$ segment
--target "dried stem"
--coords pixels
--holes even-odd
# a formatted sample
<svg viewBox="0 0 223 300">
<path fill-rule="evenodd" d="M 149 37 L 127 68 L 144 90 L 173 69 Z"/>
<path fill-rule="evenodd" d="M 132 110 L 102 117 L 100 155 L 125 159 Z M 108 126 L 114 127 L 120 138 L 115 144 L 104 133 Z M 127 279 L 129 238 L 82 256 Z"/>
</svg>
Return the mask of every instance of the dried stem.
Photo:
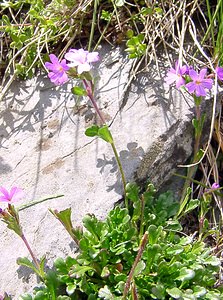
<svg viewBox="0 0 223 300">
<path fill-rule="evenodd" d="M 145 233 L 142 238 L 139 250 L 138 251 L 138 252 L 132 267 L 126 282 L 123 295 L 123 300 L 125 300 L 129 291 L 132 279 L 133 279 L 133 275 L 136 267 L 141 258 L 146 245 L 148 240 L 148 232 L 145 232 Z"/>
</svg>

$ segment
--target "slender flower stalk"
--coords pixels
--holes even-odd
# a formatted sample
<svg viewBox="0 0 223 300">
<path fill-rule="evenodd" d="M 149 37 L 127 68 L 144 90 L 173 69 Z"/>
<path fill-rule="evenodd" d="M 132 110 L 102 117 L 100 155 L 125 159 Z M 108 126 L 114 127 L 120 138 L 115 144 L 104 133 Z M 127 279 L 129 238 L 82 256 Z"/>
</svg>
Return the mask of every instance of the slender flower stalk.
<svg viewBox="0 0 223 300">
<path fill-rule="evenodd" d="M 83 81 L 87 94 L 87 95 L 91 101 L 91 102 L 103 125 L 107 124 L 104 118 L 99 109 L 94 97 L 92 89 L 93 84 L 91 80 L 89 85 L 86 79 L 83 79 Z M 115 145 L 114 141 L 110 143 L 114 154 L 116 159 L 121 176 L 122 180 L 123 188 L 124 191 L 125 205 L 128 210 L 128 201 L 126 197 L 126 181 L 123 168 Z"/>
<path fill-rule="evenodd" d="M 195 164 L 198 160 L 198 156 L 200 145 L 201 138 L 202 134 L 202 129 L 203 123 L 201 115 L 201 108 L 199 103 L 196 104 L 196 99 L 195 101 L 195 109 L 197 125 L 195 128 L 195 137 L 193 155 L 192 164 Z M 197 165 L 196 165 L 189 167 L 187 174 L 187 178 L 185 181 L 181 197 L 180 203 L 182 204 L 184 201 L 185 197 L 187 193 L 187 190 L 191 183 L 191 180 L 196 172 L 197 168 Z"/>
<path fill-rule="evenodd" d="M 21 237 L 28 250 L 30 254 L 37 269 L 40 270 L 40 266 L 38 261 L 31 248 L 24 234 L 22 233 Z"/>
<path fill-rule="evenodd" d="M 95 110 L 101 121 L 103 125 L 107 123 L 106 122 L 99 109 L 93 95 L 92 86 L 92 81 L 90 82 L 90 86 L 85 78 L 84 80 L 83 78 L 83 82 L 87 93 L 87 95 L 91 101 L 92 105 L 93 105 Z"/>
<path fill-rule="evenodd" d="M 122 180 L 124 194 L 125 204 L 125 205 L 128 210 L 128 201 L 126 195 L 126 181 L 124 173 L 121 162 L 116 149 L 114 142 L 112 143 L 111 144 L 112 148 L 117 162 L 121 176 Z"/>
</svg>

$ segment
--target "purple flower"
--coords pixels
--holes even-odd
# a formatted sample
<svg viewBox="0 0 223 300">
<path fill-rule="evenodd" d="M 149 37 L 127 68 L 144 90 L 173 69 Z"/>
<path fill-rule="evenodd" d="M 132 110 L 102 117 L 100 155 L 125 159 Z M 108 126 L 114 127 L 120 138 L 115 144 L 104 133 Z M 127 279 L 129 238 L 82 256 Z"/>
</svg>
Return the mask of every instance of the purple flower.
<svg viewBox="0 0 223 300">
<path fill-rule="evenodd" d="M 65 58 L 69 61 L 72 62 L 67 65 L 70 67 L 77 67 L 77 73 L 79 74 L 90 71 L 91 67 L 90 63 L 96 62 L 99 61 L 99 56 L 98 52 L 89 52 L 82 49 L 70 49 L 68 53 L 65 54 Z"/>
<path fill-rule="evenodd" d="M 11 203 L 19 201 L 24 195 L 24 193 L 21 188 L 16 187 L 12 187 L 9 193 L 4 187 L 0 187 L 0 193 L 2 193 L 2 195 L 0 195 L 0 202 L 6 202 Z"/>
<path fill-rule="evenodd" d="M 211 189 L 216 189 L 220 188 L 220 185 L 217 183 L 213 183 L 211 187 Z"/>
<path fill-rule="evenodd" d="M 69 70 L 69 66 L 66 64 L 66 60 L 64 58 L 60 63 L 58 59 L 54 54 L 51 54 L 49 55 L 51 62 L 46 62 L 45 65 L 45 67 L 51 71 L 53 71 L 48 73 L 48 76 L 52 82 L 56 85 L 61 85 L 68 81 L 68 76 L 65 72 Z"/>
<path fill-rule="evenodd" d="M 219 80 L 223 81 L 223 68 L 221 67 L 216 67 L 216 72 Z"/>
<path fill-rule="evenodd" d="M 188 70 L 188 67 L 185 65 L 181 67 L 180 66 L 178 61 L 177 60 L 175 64 L 175 68 L 176 69 L 172 68 L 168 71 L 167 76 L 165 79 L 166 83 L 169 85 L 173 84 L 171 83 L 176 83 L 176 87 L 179 88 L 183 85 L 185 84 L 185 79 L 183 77 L 184 74 L 185 76 Z"/>
<path fill-rule="evenodd" d="M 205 78 L 207 71 L 207 69 L 203 68 L 205 69 L 201 69 L 200 73 L 198 73 L 194 70 L 192 69 L 189 70 L 189 75 L 192 80 L 193 81 L 186 84 L 186 88 L 187 88 L 189 93 L 196 93 L 194 94 L 198 97 L 202 96 L 206 96 L 206 89 L 210 90 L 212 87 L 213 83 L 212 79 L 209 79 Z"/>
</svg>

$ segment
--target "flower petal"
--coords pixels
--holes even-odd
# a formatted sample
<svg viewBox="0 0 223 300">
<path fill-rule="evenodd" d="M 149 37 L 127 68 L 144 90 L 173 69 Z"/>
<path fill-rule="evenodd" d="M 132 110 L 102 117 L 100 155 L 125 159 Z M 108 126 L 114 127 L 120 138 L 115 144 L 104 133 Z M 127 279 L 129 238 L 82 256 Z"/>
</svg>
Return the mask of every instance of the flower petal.
<svg viewBox="0 0 223 300">
<path fill-rule="evenodd" d="M 10 191 L 10 202 L 16 202 L 20 200 L 24 197 L 24 193 L 22 189 L 18 187 L 12 187 Z"/>
<path fill-rule="evenodd" d="M 205 78 L 207 71 L 207 70 L 208 69 L 204 68 L 200 70 L 199 79 L 201 81 Z"/>
<path fill-rule="evenodd" d="M 46 68 L 52 71 L 56 70 L 55 69 L 55 65 L 49 62 L 46 62 L 45 65 Z"/>
<path fill-rule="evenodd" d="M 179 76 L 178 75 L 178 79 L 176 81 L 176 88 L 180 88 L 181 86 L 185 84 L 185 81 L 183 77 Z"/>
<path fill-rule="evenodd" d="M 59 61 L 57 57 L 55 56 L 57 55 L 51 54 L 49 56 L 52 63 L 55 64 L 59 64 Z"/>
<path fill-rule="evenodd" d="M 186 84 L 186 88 L 187 88 L 189 93 L 193 93 L 194 92 L 196 88 L 196 84 L 194 82 L 190 82 Z"/>
<path fill-rule="evenodd" d="M 79 74 L 83 74 L 81 73 L 86 72 L 90 71 L 91 67 L 90 64 L 86 63 L 84 64 L 80 64 L 77 68 L 78 75 Z"/>
<path fill-rule="evenodd" d="M 204 88 L 201 84 L 197 84 L 199 85 L 196 85 L 196 89 L 195 93 L 197 97 L 204 96 L 206 96 L 206 92 Z"/>
<path fill-rule="evenodd" d="M 0 187 L 0 192 L 5 196 L 0 196 L 2 197 L 0 198 L 5 197 L 6 200 L 4 201 L 8 201 L 10 198 L 10 196 L 8 192 L 4 187 Z"/>
<path fill-rule="evenodd" d="M 100 60 L 99 55 L 99 53 L 97 52 L 91 52 L 87 54 L 87 62 L 91 62 L 89 63 L 93 62 L 96 62 Z"/>
<path fill-rule="evenodd" d="M 66 71 L 70 69 L 68 65 L 67 64 L 65 59 L 63 59 L 60 64 L 61 64 L 62 67 L 64 71 Z"/>
<path fill-rule="evenodd" d="M 77 49 L 72 49 L 67 53 L 65 55 L 65 59 L 66 59 L 71 62 L 77 64 L 74 66 L 79 66 L 77 65 L 82 64 L 86 62 L 87 60 L 88 51 L 86 51 L 82 49 L 76 50 Z"/>
<path fill-rule="evenodd" d="M 213 84 L 213 80 L 211 79 L 203 79 L 202 81 L 202 85 L 205 89 L 206 88 L 210 90 L 211 89 Z"/>
<path fill-rule="evenodd" d="M 223 80 L 223 68 L 221 67 L 217 67 L 216 70 L 217 75 L 219 80 Z"/>
<path fill-rule="evenodd" d="M 185 65 L 181 67 L 180 70 L 180 74 L 183 75 L 189 72 L 189 70 L 188 66 Z"/>
<path fill-rule="evenodd" d="M 0 196 L 0 202 L 9 202 L 9 200 L 4 196 Z"/>
<path fill-rule="evenodd" d="M 199 78 L 198 74 L 197 73 L 194 69 L 190 69 L 189 71 L 189 75 L 193 81 L 197 81 Z"/>
</svg>

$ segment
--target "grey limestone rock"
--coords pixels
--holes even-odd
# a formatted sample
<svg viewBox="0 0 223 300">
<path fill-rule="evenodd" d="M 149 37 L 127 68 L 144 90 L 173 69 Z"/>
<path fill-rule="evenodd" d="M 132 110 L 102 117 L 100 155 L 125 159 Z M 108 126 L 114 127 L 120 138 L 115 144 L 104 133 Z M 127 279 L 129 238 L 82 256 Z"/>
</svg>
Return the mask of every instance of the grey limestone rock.
<svg viewBox="0 0 223 300">
<path fill-rule="evenodd" d="M 0 164 L 0 185 L 9 188 L 14 185 L 19 186 L 24 189 L 26 196 L 18 205 L 49 196 L 63 194 L 63 197 L 52 199 L 22 210 L 20 214 L 21 222 L 28 240 L 39 258 L 46 253 L 48 267 L 51 267 L 54 257 L 74 255 L 76 247 L 58 221 L 48 212 L 48 208 L 61 210 L 72 206 L 72 218 L 75 225 L 80 225 L 84 214 L 91 213 L 103 219 L 116 202 L 122 198 L 122 187 L 116 163 L 110 145 L 101 140 L 84 136 L 85 129 L 98 120 L 88 99 L 76 99 L 69 91 L 75 82 L 71 82 L 61 87 L 55 87 L 44 74 L 29 80 L 15 83 L 1 104 L 0 141 L 1 145 Z M 129 89 L 125 88 L 130 76 L 132 64 L 119 48 L 112 50 L 104 45 L 100 53 L 102 60 L 94 70 L 96 78 L 96 98 L 102 113 L 110 126 L 123 166 L 128 181 L 135 180 L 142 182 L 150 180 L 160 187 L 169 177 L 178 164 L 183 164 L 192 153 L 192 129 L 191 121 L 194 114 L 192 99 L 173 89 L 169 91 L 164 86 L 163 78 L 168 67 L 160 60 L 161 78 L 158 74 L 155 64 L 150 66 L 148 71 L 140 73 L 132 82 Z M 30 255 L 21 240 L 1 222 L 0 258 L 1 272 L 0 281 L 1 293 L 6 292 L 12 295 L 13 299 L 17 299 L 20 294 L 30 290 L 32 286 L 38 283 L 35 275 L 16 264 L 17 257 Z"/>
</svg>

